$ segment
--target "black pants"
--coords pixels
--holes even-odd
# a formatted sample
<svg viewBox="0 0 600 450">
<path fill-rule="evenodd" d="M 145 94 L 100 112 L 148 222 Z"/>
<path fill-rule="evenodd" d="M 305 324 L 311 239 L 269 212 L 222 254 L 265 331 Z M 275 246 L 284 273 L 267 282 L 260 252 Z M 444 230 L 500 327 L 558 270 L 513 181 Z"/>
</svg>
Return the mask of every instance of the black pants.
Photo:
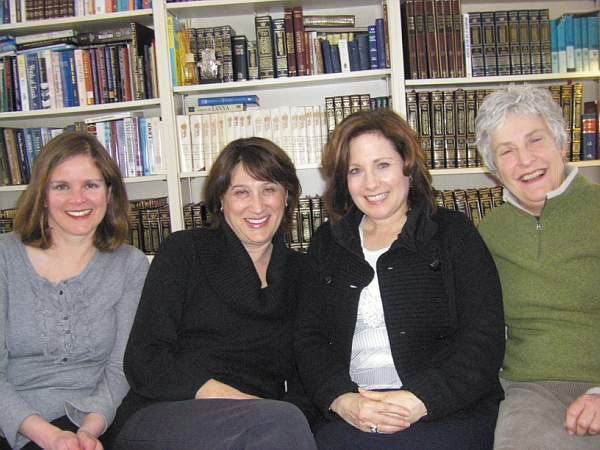
<svg viewBox="0 0 600 450">
<path fill-rule="evenodd" d="M 291 403 L 273 400 L 247 400 L 205 399 L 155 403 L 139 411 L 130 417 L 113 441 L 112 450 L 247 450 L 316 450 L 316 445 L 308 423 L 301 411 Z"/>
<path fill-rule="evenodd" d="M 419 421 L 407 429 L 393 434 L 382 434 L 363 432 L 345 422 L 341 418 L 320 424 L 315 427 L 315 436 L 319 450 L 383 450 L 387 449 L 402 450 L 491 450 L 493 446 L 493 439 L 498 411 L 498 400 L 488 401 L 483 402 L 467 412 L 460 412 L 431 422 Z"/>
</svg>

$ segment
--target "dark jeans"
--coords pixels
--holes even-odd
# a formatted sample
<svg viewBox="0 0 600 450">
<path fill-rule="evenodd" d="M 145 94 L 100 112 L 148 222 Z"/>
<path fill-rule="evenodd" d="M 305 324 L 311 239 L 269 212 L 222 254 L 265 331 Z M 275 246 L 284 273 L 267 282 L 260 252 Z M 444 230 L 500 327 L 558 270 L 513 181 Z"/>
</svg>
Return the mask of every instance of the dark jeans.
<svg viewBox="0 0 600 450">
<path fill-rule="evenodd" d="M 132 415 L 115 438 L 111 450 L 250 450 L 316 450 L 316 445 L 307 420 L 299 409 L 290 403 L 273 400 L 246 400 L 206 399 L 156 403 L 144 408 Z"/>
<path fill-rule="evenodd" d="M 421 421 L 413 424 L 406 430 L 392 434 L 381 434 L 364 432 L 355 428 L 340 418 L 319 424 L 315 428 L 315 436 L 319 450 L 382 450 L 386 449 L 403 450 L 491 450 L 498 411 L 498 400 L 488 401 L 483 402 L 467 412 L 461 412 L 429 422 Z"/>
</svg>

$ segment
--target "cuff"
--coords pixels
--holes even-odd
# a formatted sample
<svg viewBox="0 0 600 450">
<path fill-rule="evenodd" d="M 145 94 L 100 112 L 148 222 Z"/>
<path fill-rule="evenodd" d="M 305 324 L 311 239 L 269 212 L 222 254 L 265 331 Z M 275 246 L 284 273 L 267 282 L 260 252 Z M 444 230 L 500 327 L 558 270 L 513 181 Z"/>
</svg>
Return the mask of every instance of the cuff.
<svg viewBox="0 0 600 450">
<path fill-rule="evenodd" d="M 587 394 L 595 394 L 600 395 L 600 386 L 596 387 L 593 387 L 587 390 L 586 393 Z"/>
</svg>

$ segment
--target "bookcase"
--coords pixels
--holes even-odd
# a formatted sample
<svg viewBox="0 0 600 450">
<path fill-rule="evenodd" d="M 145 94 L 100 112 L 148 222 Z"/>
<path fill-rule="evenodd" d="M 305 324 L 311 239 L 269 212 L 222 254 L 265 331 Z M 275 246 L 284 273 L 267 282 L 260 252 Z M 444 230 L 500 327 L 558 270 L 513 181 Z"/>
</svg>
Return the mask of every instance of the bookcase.
<svg viewBox="0 0 600 450">
<path fill-rule="evenodd" d="M 255 36 L 255 16 L 266 15 L 282 19 L 285 7 L 301 5 L 305 14 L 355 14 L 357 27 L 365 27 L 384 15 L 383 0 L 239 0 L 204 0 L 168 3 L 164 0 L 154 0 L 152 8 L 79 17 L 51 19 L 0 25 L 0 33 L 17 35 L 74 28 L 83 31 L 104 29 L 134 21 L 154 28 L 159 96 L 151 99 L 49 110 L 0 113 L 0 127 L 56 126 L 61 127 L 73 121 L 120 111 L 136 111 L 147 117 L 161 117 L 160 133 L 161 145 L 166 162 L 165 174 L 126 178 L 128 194 L 133 199 L 168 197 L 172 231 L 183 229 L 183 204 L 200 201 L 207 172 L 181 172 L 180 167 L 176 118 L 183 111 L 187 101 L 195 96 L 216 97 L 231 95 L 259 95 L 262 108 L 273 108 L 281 105 L 298 106 L 323 105 L 325 97 L 367 93 L 374 97 L 391 95 L 391 108 L 406 117 L 406 93 L 411 90 L 420 91 L 467 89 L 489 89 L 509 83 L 527 82 L 547 86 L 572 80 L 584 83 L 584 100 L 598 100 L 600 72 L 423 79 L 409 79 L 405 74 L 405 44 L 403 40 L 401 1 L 387 0 L 387 15 L 390 68 L 351 72 L 183 86 L 175 86 L 171 76 L 172 64 L 169 52 L 168 16 L 172 15 L 195 27 L 232 26 L 238 35 Z M 552 19 L 566 12 L 583 12 L 599 9 L 599 0 L 532 0 L 525 5 L 520 1 L 461 0 L 461 12 L 505 10 L 529 8 L 548 9 Z M 434 185 L 437 189 L 475 188 L 497 185 L 483 167 L 432 169 Z M 316 163 L 297 167 L 304 194 L 320 194 L 325 186 Z M 0 209 L 13 207 L 24 186 L 1 186 L 0 191 Z M 592 181 L 600 182 L 600 160 L 575 162 Z"/>
</svg>

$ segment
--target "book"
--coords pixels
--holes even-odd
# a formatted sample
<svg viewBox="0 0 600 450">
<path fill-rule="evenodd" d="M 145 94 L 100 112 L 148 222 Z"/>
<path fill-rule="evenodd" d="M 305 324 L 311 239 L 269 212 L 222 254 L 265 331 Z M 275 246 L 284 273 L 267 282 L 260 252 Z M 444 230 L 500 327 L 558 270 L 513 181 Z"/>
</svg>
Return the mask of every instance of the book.
<svg viewBox="0 0 600 450">
<path fill-rule="evenodd" d="M 284 7 L 284 22 L 286 37 L 287 52 L 288 68 L 288 73 L 290 77 L 298 76 L 296 64 L 295 35 L 293 25 L 293 13 L 291 7 Z"/>
<path fill-rule="evenodd" d="M 549 9 L 543 9 L 539 11 L 540 30 L 541 52 L 542 73 L 553 73 L 552 62 L 552 41 L 549 16 Z"/>
<path fill-rule="evenodd" d="M 448 51 L 446 35 L 446 17 L 449 11 L 445 11 L 445 0 L 435 0 L 434 5 L 434 15 L 436 31 L 436 46 L 438 53 L 438 58 L 439 76 L 442 78 L 446 78 L 449 76 Z"/>
<path fill-rule="evenodd" d="M 402 19 L 403 42 L 405 69 L 405 74 L 411 79 L 419 79 L 419 74 L 417 60 L 417 53 L 416 34 L 415 23 L 414 6 L 415 0 L 408 0 L 401 3 Z"/>
<path fill-rule="evenodd" d="M 368 27 L 369 56 L 370 69 L 379 69 L 379 60 L 377 43 L 376 30 L 375 24 Z"/>
<path fill-rule="evenodd" d="M 496 29 L 494 19 L 494 12 L 481 12 L 481 21 L 483 40 L 483 48 L 485 72 L 485 76 L 494 76 L 498 75 L 497 68 L 496 39 Z"/>
<path fill-rule="evenodd" d="M 440 78 L 439 65 L 439 52 L 436 35 L 437 33 L 435 17 L 435 11 L 434 4 L 435 0 L 423 0 L 423 10 L 425 25 L 425 34 L 426 48 L 427 62 L 429 70 L 428 74 L 429 78 Z"/>
<path fill-rule="evenodd" d="M 471 64 L 471 73 L 473 77 L 486 76 L 484 52 L 482 20 L 481 13 L 477 12 L 468 12 L 470 44 Z"/>
<path fill-rule="evenodd" d="M 277 77 L 288 77 L 288 67 L 287 44 L 287 39 L 285 27 L 285 20 L 282 18 L 273 20 L 273 36 L 274 46 L 275 68 Z"/>
<path fill-rule="evenodd" d="M 510 63 L 510 73 L 514 75 L 520 75 L 522 71 L 521 64 L 521 51 L 519 37 L 519 22 L 518 11 L 514 10 L 508 12 L 508 31 Z"/>
<path fill-rule="evenodd" d="M 497 74 L 501 76 L 510 75 L 511 71 L 510 48 L 509 36 L 508 11 L 499 11 L 494 13 L 496 41 L 497 65 Z"/>
<path fill-rule="evenodd" d="M 381 18 L 377 18 L 375 22 L 375 28 L 377 51 L 377 64 L 378 68 L 386 68 L 385 38 L 384 20 Z"/>
<path fill-rule="evenodd" d="M 306 54 L 304 38 L 303 10 L 301 6 L 296 6 L 292 8 L 292 14 L 294 33 L 294 40 L 296 60 L 297 75 L 302 76 L 307 74 L 306 67 Z"/>
<path fill-rule="evenodd" d="M 233 40 L 233 57 L 234 79 L 237 81 L 241 81 L 248 80 L 248 71 L 247 48 L 247 40 L 246 36 L 242 35 L 237 35 L 232 38 Z"/>
<path fill-rule="evenodd" d="M 590 61 L 589 70 L 592 71 L 598 71 L 600 68 L 600 51 L 598 35 L 598 15 L 587 16 L 588 44 L 589 42 L 589 57 Z"/>
<path fill-rule="evenodd" d="M 254 40 L 247 40 L 247 52 L 248 74 L 248 80 L 254 80 L 259 78 L 258 58 L 257 49 L 257 42 Z"/>
<path fill-rule="evenodd" d="M 530 39 L 529 14 L 528 10 L 518 10 L 519 34 L 519 38 L 521 58 L 521 74 L 531 74 L 531 62 Z"/>
<path fill-rule="evenodd" d="M 581 153 L 581 160 L 592 160 L 597 159 L 597 114 L 593 113 L 585 113 L 582 116 Z"/>
<path fill-rule="evenodd" d="M 323 58 L 324 69 L 325 73 L 334 73 L 331 46 L 331 45 L 327 39 L 320 39 Z"/>
<path fill-rule="evenodd" d="M 466 76 L 465 59 L 466 56 L 464 52 L 463 39 L 464 34 L 463 29 L 463 16 L 460 11 L 460 0 L 450 0 L 450 9 L 452 14 L 453 28 L 453 43 L 455 59 L 455 64 L 456 72 L 455 76 L 460 77 Z"/>
<path fill-rule="evenodd" d="M 198 106 L 213 105 L 221 105 L 241 103 L 242 104 L 254 104 L 258 105 L 259 100 L 257 95 L 237 95 L 235 96 L 206 97 L 198 98 L 197 101 Z"/>
<path fill-rule="evenodd" d="M 538 74 L 542 73 L 541 46 L 541 34 L 539 18 L 539 10 L 529 10 L 530 44 L 530 50 L 531 72 L 533 74 Z"/>
</svg>

